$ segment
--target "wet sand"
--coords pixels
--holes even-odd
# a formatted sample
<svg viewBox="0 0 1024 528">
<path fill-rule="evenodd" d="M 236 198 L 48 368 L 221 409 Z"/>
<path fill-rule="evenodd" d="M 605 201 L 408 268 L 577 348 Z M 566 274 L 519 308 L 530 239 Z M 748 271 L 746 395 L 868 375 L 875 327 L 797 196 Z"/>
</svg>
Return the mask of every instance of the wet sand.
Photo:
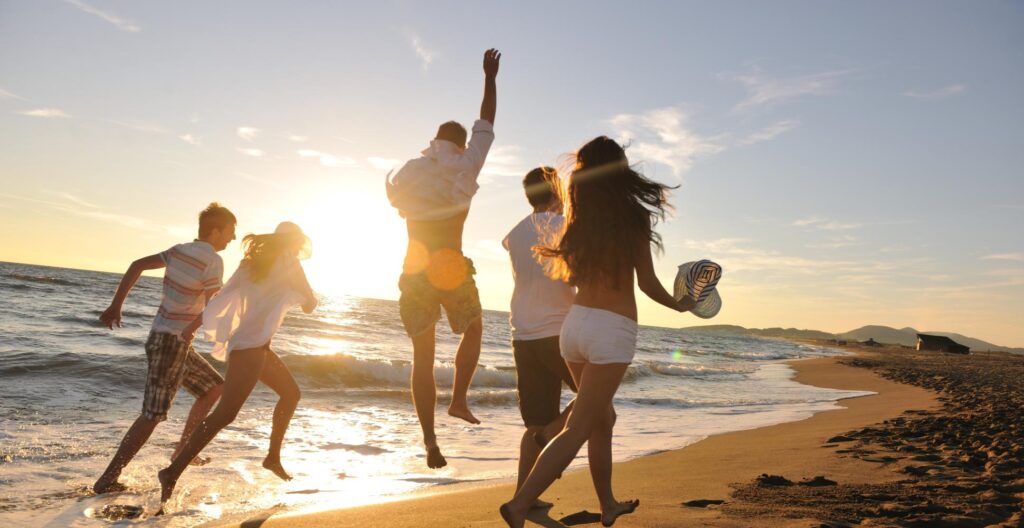
<svg viewBox="0 0 1024 528">
<path fill-rule="evenodd" d="M 846 443 L 826 442 L 831 438 L 897 418 L 907 410 L 932 412 L 943 407 L 932 390 L 887 380 L 869 368 L 847 364 L 851 358 L 830 358 L 794 361 L 798 382 L 821 387 L 875 392 L 879 394 L 843 400 L 841 409 L 821 412 L 804 421 L 714 436 L 682 449 L 646 456 L 615 465 L 614 486 L 620 500 L 636 497 L 642 501 L 636 514 L 621 518 L 615 526 L 820 526 L 820 512 L 807 512 L 808 516 L 787 510 L 787 503 L 774 504 L 778 509 L 765 508 L 761 500 L 749 492 L 761 474 L 776 475 L 795 482 L 820 476 L 844 486 L 886 486 L 904 479 L 908 475 L 880 467 L 880 463 L 841 452 Z M 229 525 L 370 527 L 469 526 L 504 526 L 496 510 L 513 493 L 513 484 L 503 481 L 437 490 L 364 507 L 312 513 L 262 514 L 230 521 Z M 542 497 L 555 503 L 554 509 L 536 514 L 530 519 L 542 526 L 563 526 L 557 520 L 582 511 L 599 512 L 589 474 L 585 470 L 569 472 Z M 778 488 L 816 490 L 840 486 L 815 487 L 795 485 Z M 732 496 L 745 490 L 752 498 L 738 499 Z M 861 354 L 861 360 L 870 360 L 878 355 L 871 352 Z"/>
<path fill-rule="evenodd" d="M 985 353 L 963 356 L 941 353 L 872 348 L 859 350 L 857 357 L 813 359 L 793 362 L 799 382 L 814 386 L 879 393 L 840 401 L 842 409 L 820 412 L 804 421 L 714 436 L 682 449 L 646 456 L 615 465 L 614 484 L 618 499 L 641 498 L 638 513 L 621 518 L 615 526 L 1024 526 L 1020 510 L 1024 495 L 1024 356 Z M 365 507 L 313 513 L 261 514 L 228 523 L 237 525 L 337 527 L 503 526 L 496 508 L 512 494 L 513 485 L 504 481 L 434 491 Z M 550 511 L 535 514 L 530 520 L 540 526 L 566 526 L 558 520 L 583 511 L 599 512 L 588 472 L 575 470 L 557 482 L 543 497 L 556 503 Z"/>
</svg>

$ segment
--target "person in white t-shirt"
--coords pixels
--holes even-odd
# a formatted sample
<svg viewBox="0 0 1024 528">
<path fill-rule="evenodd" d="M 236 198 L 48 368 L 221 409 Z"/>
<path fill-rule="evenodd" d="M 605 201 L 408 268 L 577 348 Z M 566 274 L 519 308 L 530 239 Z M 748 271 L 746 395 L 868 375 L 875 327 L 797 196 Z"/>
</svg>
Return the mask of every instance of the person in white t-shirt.
<svg viewBox="0 0 1024 528">
<path fill-rule="evenodd" d="M 493 141 L 497 100 L 496 83 L 501 55 L 495 48 L 483 53 L 484 91 L 478 120 L 474 123 L 468 143 L 466 129 L 454 121 L 443 123 L 422 156 L 408 161 L 386 185 L 388 199 L 406 221 L 408 242 L 399 283 L 399 310 L 404 329 L 412 341 L 413 353 L 411 384 L 414 405 L 422 430 L 428 468 L 437 469 L 448 465 L 438 444 L 435 428 L 436 384 L 434 376 L 435 348 L 435 330 L 443 308 L 452 332 L 462 336 L 455 358 L 455 367 L 448 415 L 473 424 L 481 423 L 470 410 L 467 395 L 480 355 L 482 339 L 482 310 L 474 277 L 476 271 L 472 261 L 462 253 L 462 236 L 472 199 L 479 187 L 477 180 Z"/>
<path fill-rule="evenodd" d="M 575 295 L 575 288 L 565 282 L 548 277 L 542 264 L 534 254 L 534 247 L 542 242 L 542 237 L 549 233 L 560 233 L 564 224 L 559 176 L 554 168 L 541 166 L 532 170 L 523 178 L 524 191 L 533 211 L 510 231 L 501 244 L 510 254 L 514 284 L 510 310 L 510 320 L 520 409 L 526 430 L 521 440 L 517 489 L 526 480 L 542 447 L 545 427 L 551 427 L 553 436 L 565 423 L 559 408 L 563 381 L 571 390 L 576 391 L 576 385 L 560 352 L 559 337 L 563 321 L 571 308 Z M 538 499 L 535 506 L 546 507 L 551 504 Z"/>
</svg>

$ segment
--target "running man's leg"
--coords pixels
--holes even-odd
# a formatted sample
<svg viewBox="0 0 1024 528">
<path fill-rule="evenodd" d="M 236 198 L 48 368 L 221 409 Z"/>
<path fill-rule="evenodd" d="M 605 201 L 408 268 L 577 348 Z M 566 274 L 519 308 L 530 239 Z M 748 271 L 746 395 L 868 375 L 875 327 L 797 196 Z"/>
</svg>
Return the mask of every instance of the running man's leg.
<svg viewBox="0 0 1024 528">
<path fill-rule="evenodd" d="M 171 457 L 171 461 L 178 455 L 192 433 L 199 424 L 209 413 L 222 393 L 224 380 L 214 367 L 197 353 L 190 344 L 188 351 L 182 385 L 195 399 L 182 432 L 181 438 Z M 210 459 L 198 456 L 191 462 L 196 465 L 206 464 Z"/>
<path fill-rule="evenodd" d="M 472 424 L 477 424 L 481 422 L 469 411 L 468 398 L 468 391 L 478 363 L 482 344 L 482 316 L 470 323 L 463 334 L 456 354 L 454 378 L 451 403 L 448 410 L 448 414 L 454 417 L 460 418 Z"/>
<path fill-rule="evenodd" d="M 411 386 L 414 406 L 423 432 L 424 445 L 427 451 L 427 466 L 435 469 L 446 466 L 447 462 L 441 454 L 437 442 L 434 424 L 434 416 L 437 396 L 434 374 L 435 342 L 435 329 L 432 325 L 429 329 L 412 337 L 413 349 L 413 360 L 411 378 Z"/>
<path fill-rule="evenodd" d="M 104 472 L 94 484 L 92 490 L 98 494 L 123 491 L 127 488 L 118 481 L 122 470 L 129 463 L 148 440 L 158 424 L 159 420 L 148 419 L 145 415 L 140 415 L 125 434 L 116 453 Z"/>
<path fill-rule="evenodd" d="M 266 350 L 266 358 L 260 380 L 278 394 L 279 398 L 274 410 L 270 443 L 268 454 L 263 463 L 263 467 L 271 471 L 276 475 L 286 481 L 292 478 L 284 469 L 280 460 L 280 453 L 284 436 L 301 396 L 299 386 L 287 367 L 276 354 L 268 346 Z"/>
<path fill-rule="evenodd" d="M 188 440 L 179 454 L 168 467 L 158 473 L 158 477 L 161 484 L 161 504 L 169 499 L 178 479 L 189 464 L 222 429 L 233 421 L 258 381 L 263 369 L 266 353 L 265 348 L 232 351 L 229 358 L 227 374 L 221 399 L 211 414 L 203 420 Z"/>
<path fill-rule="evenodd" d="M 165 420 L 178 390 L 181 386 L 186 368 L 188 345 L 172 334 L 160 332 L 150 332 L 145 345 L 147 360 L 146 383 L 141 413 L 126 433 L 116 453 L 104 473 L 93 486 L 95 493 L 124 490 L 124 486 L 117 482 L 121 472 L 148 440 L 158 423 Z"/>
<path fill-rule="evenodd" d="M 511 526 L 517 528 L 523 525 L 527 513 L 536 499 L 545 491 L 571 462 L 582 446 L 588 439 L 599 421 L 607 418 L 607 410 L 628 366 L 627 362 L 598 365 L 586 363 L 582 368 L 578 395 L 565 429 L 554 438 L 542 452 L 527 480 L 510 501 L 501 507 L 502 515 Z"/>
</svg>

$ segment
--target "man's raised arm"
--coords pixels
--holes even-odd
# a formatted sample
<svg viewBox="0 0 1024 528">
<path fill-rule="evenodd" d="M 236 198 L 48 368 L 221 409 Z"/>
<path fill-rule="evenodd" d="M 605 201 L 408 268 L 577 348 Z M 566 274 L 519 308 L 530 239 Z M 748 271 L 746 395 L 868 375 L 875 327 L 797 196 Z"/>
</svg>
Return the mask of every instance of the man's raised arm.
<svg viewBox="0 0 1024 528">
<path fill-rule="evenodd" d="M 485 74 L 485 83 L 484 94 L 481 106 L 480 115 L 480 119 L 488 121 L 493 125 L 495 120 L 496 108 L 496 78 L 499 68 L 499 63 L 501 55 L 499 51 L 493 48 L 486 51 L 484 55 L 483 66 Z"/>
</svg>

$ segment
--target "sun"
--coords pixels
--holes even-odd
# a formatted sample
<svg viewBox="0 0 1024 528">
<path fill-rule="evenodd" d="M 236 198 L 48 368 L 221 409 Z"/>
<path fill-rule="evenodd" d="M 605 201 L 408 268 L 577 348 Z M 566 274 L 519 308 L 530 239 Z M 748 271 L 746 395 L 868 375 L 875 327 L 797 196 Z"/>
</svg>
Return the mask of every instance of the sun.
<svg viewBox="0 0 1024 528">
<path fill-rule="evenodd" d="M 313 242 L 313 255 L 304 265 L 311 284 L 316 291 L 333 295 L 351 295 L 381 298 L 397 297 L 397 281 L 401 272 L 407 237 L 403 221 L 387 201 L 383 193 L 349 189 L 330 189 L 320 194 L 305 206 L 296 220 Z"/>
</svg>

